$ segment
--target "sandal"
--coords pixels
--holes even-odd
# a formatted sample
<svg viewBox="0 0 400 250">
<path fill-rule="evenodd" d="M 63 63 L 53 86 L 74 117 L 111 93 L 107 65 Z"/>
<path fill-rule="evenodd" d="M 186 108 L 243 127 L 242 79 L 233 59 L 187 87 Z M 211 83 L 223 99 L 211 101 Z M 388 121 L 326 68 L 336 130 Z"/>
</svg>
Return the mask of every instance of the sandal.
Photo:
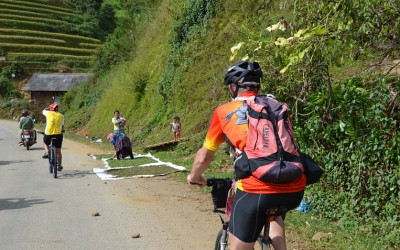
<svg viewBox="0 0 400 250">
<path fill-rule="evenodd" d="M 60 171 L 64 170 L 63 169 L 63 167 L 62 166 L 58 166 L 57 170 Z"/>
<path fill-rule="evenodd" d="M 44 159 L 48 158 L 48 153 L 44 153 L 42 157 Z"/>
</svg>

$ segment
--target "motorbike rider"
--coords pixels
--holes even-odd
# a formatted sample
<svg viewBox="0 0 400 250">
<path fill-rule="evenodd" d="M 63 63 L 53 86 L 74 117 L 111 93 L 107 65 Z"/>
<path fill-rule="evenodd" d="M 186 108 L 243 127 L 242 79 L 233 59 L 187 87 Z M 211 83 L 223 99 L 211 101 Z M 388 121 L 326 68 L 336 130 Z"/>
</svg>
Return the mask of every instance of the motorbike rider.
<svg viewBox="0 0 400 250">
<path fill-rule="evenodd" d="M 19 130 L 20 139 L 24 130 L 28 130 L 29 131 L 31 136 L 33 137 L 34 143 L 36 143 L 36 131 L 32 128 L 34 128 L 34 120 L 29 116 L 29 112 L 28 111 L 24 109 L 22 112 L 22 116 L 20 119 L 19 124 L 20 132 Z M 23 144 L 22 139 L 19 143 L 19 145 L 21 145 Z"/>
</svg>

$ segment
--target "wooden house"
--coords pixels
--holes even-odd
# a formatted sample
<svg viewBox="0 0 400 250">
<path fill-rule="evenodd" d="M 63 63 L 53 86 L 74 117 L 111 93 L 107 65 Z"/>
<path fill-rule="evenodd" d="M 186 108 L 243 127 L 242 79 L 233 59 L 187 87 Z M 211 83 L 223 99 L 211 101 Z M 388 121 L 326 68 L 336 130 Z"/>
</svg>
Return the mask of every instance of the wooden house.
<svg viewBox="0 0 400 250">
<path fill-rule="evenodd" d="M 92 74 L 76 73 L 55 73 L 51 74 L 34 74 L 24 87 L 23 86 L 22 90 L 30 93 L 30 99 L 35 101 L 39 103 L 47 103 L 56 102 L 61 104 L 61 97 L 71 88 L 77 85 L 82 82 L 89 80 L 93 76 Z"/>
</svg>

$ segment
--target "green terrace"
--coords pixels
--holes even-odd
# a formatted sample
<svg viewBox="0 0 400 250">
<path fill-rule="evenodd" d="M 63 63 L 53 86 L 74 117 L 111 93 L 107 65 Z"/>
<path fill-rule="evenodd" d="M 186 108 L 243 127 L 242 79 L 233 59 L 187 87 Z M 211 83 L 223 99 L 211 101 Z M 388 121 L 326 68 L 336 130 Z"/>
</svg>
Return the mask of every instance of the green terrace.
<svg viewBox="0 0 400 250">
<path fill-rule="evenodd" d="M 27 6 L 38 7 L 42 8 L 55 10 L 64 12 L 68 12 L 73 14 L 74 12 L 70 9 L 57 6 L 46 4 L 37 3 L 33 1 L 28 1 L 10 0 L 0 0 L 0 2 L 13 4 L 17 4 Z"/>
<path fill-rule="evenodd" d="M 24 51 L 24 52 L 37 53 L 49 53 L 50 51 L 53 53 L 63 54 L 74 55 L 90 55 L 94 54 L 96 50 L 92 49 L 85 49 L 75 48 L 56 46 L 48 45 L 26 44 L 4 43 L 0 43 L 0 47 L 6 50 L 8 53 Z"/>
<path fill-rule="evenodd" d="M 55 23 L 49 23 L 41 21 L 42 22 L 32 21 L 20 20 L 8 19 L 0 18 L 0 28 L 20 28 L 27 29 L 25 28 L 32 29 L 36 29 L 44 31 L 52 31 L 56 32 L 64 29 L 69 30 L 69 29 L 72 25 L 68 23 L 58 23 L 62 25 L 55 25 Z"/>
<path fill-rule="evenodd" d="M 67 9 L 59 10 L 50 9 L 48 5 L 42 5 L 36 6 L 28 3 L 30 3 L 31 2 L 19 1 L 12 1 L 0 0 L 0 8 L 3 9 L 10 9 L 17 10 L 30 11 L 42 13 L 46 13 L 49 15 L 53 14 L 54 15 L 72 16 L 77 15 L 72 11 Z"/>
<path fill-rule="evenodd" d="M 39 44 L 54 45 L 61 45 L 61 46 L 66 44 L 66 40 L 39 37 L 29 36 L 9 35 L 4 35 L 0 34 L 0 41 L 6 43 L 21 43 L 32 44 L 36 44 L 41 43 Z"/>
<path fill-rule="evenodd" d="M 37 22 L 41 22 L 46 23 L 52 25 L 56 24 L 60 24 L 64 25 L 68 24 L 68 22 L 51 18 L 35 17 L 21 15 L 5 14 L 1 14 L 0 12 L 0 19 L 17 20 L 26 21 Z"/>
<path fill-rule="evenodd" d="M 11 61 L 26 61 L 47 62 L 55 62 L 63 59 L 84 60 L 90 60 L 94 59 L 94 56 L 90 56 L 70 55 L 63 54 L 45 53 L 31 53 L 11 52 L 9 53 L 8 54 L 8 60 Z"/>
<path fill-rule="evenodd" d="M 33 1 L 17 0 L 0 0 L 0 53 L 5 54 L 7 59 L 1 66 L 9 65 L 17 62 L 29 72 L 42 71 L 50 71 L 61 65 L 67 66 L 76 69 L 82 69 L 89 68 L 91 63 L 98 48 L 102 46 L 102 42 L 98 39 L 90 37 L 91 33 L 86 30 L 79 27 L 80 23 L 79 15 L 69 8 L 58 6 L 63 4 L 62 2 L 52 1 L 41 1 L 37 0 Z"/>
<path fill-rule="evenodd" d="M 41 13 L 34 11 L 30 11 L 20 10 L 5 8 L 0 8 L 0 13 L 3 14 L 21 15 L 29 16 L 44 17 L 49 17 L 49 14 L 47 13 Z M 1 1 L 0 4 L 1 6 Z"/>
<path fill-rule="evenodd" d="M 44 31 L 29 30 L 23 29 L 14 29 L 0 28 L 0 35 L 14 35 L 25 36 L 44 37 L 42 38 L 65 40 L 66 42 L 75 43 L 88 43 L 93 44 L 100 45 L 100 40 L 94 38 L 81 36 L 77 35 L 73 35 L 61 33 L 48 32 Z"/>
</svg>

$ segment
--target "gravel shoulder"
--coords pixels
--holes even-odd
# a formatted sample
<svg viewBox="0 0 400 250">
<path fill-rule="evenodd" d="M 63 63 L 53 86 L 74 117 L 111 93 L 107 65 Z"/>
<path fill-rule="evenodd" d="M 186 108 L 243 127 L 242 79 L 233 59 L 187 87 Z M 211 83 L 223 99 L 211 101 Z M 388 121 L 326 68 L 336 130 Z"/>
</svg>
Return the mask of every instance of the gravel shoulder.
<svg viewBox="0 0 400 250">
<path fill-rule="evenodd" d="M 123 216 L 129 216 L 137 218 L 136 223 L 140 226 L 134 227 L 138 229 L 131 234 L 139 234 L 142 236 L 137 240 L 147 241 L 146 248 L 150 249 L 154 246 L 163 246 L 164 249 L 212 249 L 214 244 L 215 237 L 220 227 L 219 217 L 212 212 L 212 204 L 211 197 L 201 192 L 200 188 L 196 186 L 191 186 L 185 183 L 177 181 L 167 176 L 162 177 L 142 178 L 135 178 L 119 180 L 106 181 L 98 180 L 111 197 L 122 205 L 128 207 L 132 207 Z M 86 158 L 84 165 L 89 169 L 93 167 L 101 167 L 101 161 L 92 160 L 88 155 L 98 153 L 110 153 L 107 150 L 66 139 L 64 143 L 65 147 L 81 158 Z"/>
</svg>

